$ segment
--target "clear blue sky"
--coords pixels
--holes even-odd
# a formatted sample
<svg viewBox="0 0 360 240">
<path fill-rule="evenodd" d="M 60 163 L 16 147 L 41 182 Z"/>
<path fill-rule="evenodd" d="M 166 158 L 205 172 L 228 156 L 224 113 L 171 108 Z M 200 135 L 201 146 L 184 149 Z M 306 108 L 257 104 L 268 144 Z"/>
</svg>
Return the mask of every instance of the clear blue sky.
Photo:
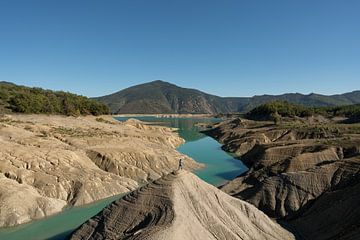
<svg viewBox="0 0 360 240">
<path fill-rule="evenodd" d="M 356 0 L 335 1 L 331 0 L 202 0 L 105 0 L 79 0 L 0 0 L 0 79 L 24 85 L 69 91 L 88 96 L 97 96 L 107 94 L 135 84 L 161 79 L 185 87 L 191 87 L 222 96 L 249 96 L 257 94 L 277 94 L 287 92 L 292 92 L 333 94 L 360 89 L 360 1 Z"/>
</svg>

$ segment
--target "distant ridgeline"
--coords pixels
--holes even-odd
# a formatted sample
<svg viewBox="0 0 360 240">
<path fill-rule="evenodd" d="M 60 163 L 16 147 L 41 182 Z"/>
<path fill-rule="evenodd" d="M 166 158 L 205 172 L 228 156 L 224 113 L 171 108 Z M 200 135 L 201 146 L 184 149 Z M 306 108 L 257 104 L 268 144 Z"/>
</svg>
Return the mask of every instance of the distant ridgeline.
<svg viewBox="0 0 360 240">
<path fill-rule="evenodd" d="M 112 113 L 127 113 L 131 114 L 138 113 L 143 113 L 147 114 L 152 113 L 205 113 L 212 114 L 236 112 L 245 113 L 262 104 L 273 101 L 280 100 L 302 105 L 307 106 L 320 107 L 348 105 L 360 103 L 360 91 L 355 91 L 347 93 L 329 96 L 317 94 L 311 94 L 305 95 L 297 93 L 289 93 L 281 95 L 265 95 L 250 97 L 221 97 L 205 93 L 195 89 L 183 88 L 167 82 L 159 80 L 134 86 L 109 95 L 96 98 L 95 99 L 107 105 Z"/>
<path fill-rule="evenodd" d="M 349 118 L 348 119 L 349 122 L 360 122 L 360 104 L 349 105 L 343 106 L 321 107 L 306 107 L 301 105 L 290 103 L 286 101 L 272 101 L 259 106 L 255 108 L 248 112 L 245 116 L 250 119 L 257 120 L 273 120 L 277 117 L 304 117 L 311 116 L 317 114 L 323 115 L 327 117 L 336 117 L 336 116 Z"/>
<path fill-rule="evenodd" d="M 32 88 L 23 86 L 19 86 L 12 83 L 4 82 L 0 82 L 0 113 L 33 113 L 73 115 L 75 116 L 80 115 L 95 115 L 108 114 L 109 110 L 107 106 L 94 100 L 92 100 L 86 97 L 60 91 L 45 90 L 40 88 Z"/>
</svg>

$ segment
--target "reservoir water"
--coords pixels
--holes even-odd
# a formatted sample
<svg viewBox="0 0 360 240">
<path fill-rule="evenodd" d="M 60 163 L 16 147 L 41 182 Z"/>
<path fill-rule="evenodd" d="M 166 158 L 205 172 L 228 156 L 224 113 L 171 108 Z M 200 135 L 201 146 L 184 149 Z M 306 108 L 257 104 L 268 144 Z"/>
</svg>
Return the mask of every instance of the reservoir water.
<svg viewBox="0 0 360 240">
<path fill-rule="evenodd" d="M 248 169 L 240 160 L 236 159 L 231 155 L 221 149 L 221 144 L 212 138 L 199 132 L 202 128 L 198 126 L 200 125 L 213 123 L 221 121 L 221 119 L 213 118 L 159 118 L 152 116 L 135 117 L 135 118 L 142 121 L 155 123 L 158 125 L 167 126 L 177 128 L 180 136 L 185 139 L 186 143 L 177 148 L 178 151 L 191 157 L 198 162 L 204 163 L 206 167 L 195 172 L 195 174 L 205 181 L 216 186 L 218 186 L 229 180 L 231 180 Z M 118 117 L 117 120 L 124 121 L 131 117 Z"/>
<path fill-rule="evenodd" d="M 196 171 L 195 174 L 208 183 L 218 186 L 229 180 L 234 178 L 247 170 L 246 166 L 239 160 L 236 159 L 221 149 L 221 145 L 215 140 L 199 132 L 200 129 L 199 124 L 218 122 L 221 119 L 211 118 L 158 118 L 150 116 L 142 116 L 140 117 L 133 117 L 140 120 L 166 126 L 177 128 L 180 136 L 185 139 L 185 143 L 177 148 L 178 151 L 191 157 L 197 161 L 205 164 L 205 168 Z M 60 213 L 50 217 L 13 227 L 0 229 L 0 239 L 13 240 L 64 240 L 71 232 L 88 219 L 95 215 L 107 205 L 113 201 L 120 198 L 120 195 L 105 199 L 94 203 L 79 207 L 75 207 L 67 209 Z M 130 117 L 117 117 L 118 121 L 125 121 Z"/>
</svg>

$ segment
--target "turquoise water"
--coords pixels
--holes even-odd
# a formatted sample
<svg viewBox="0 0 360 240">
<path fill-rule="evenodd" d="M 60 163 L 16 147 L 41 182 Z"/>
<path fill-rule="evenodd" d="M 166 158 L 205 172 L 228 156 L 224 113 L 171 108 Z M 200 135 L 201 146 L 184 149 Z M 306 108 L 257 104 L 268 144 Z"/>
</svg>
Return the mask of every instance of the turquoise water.
<svg viewBox="0 0 360 240">
<path fill-rule="evenodd" d="M 248 169 L 244 166 L 242 162 L 234 158 L 230 155 L 222 150 L 220 144 L 215 140 L 209 137 L 204 137 L 194 142 L 190 142 L 183 145 L 178 148 L 178 152 L 179 151 L 191 157 L 197 161 L 206 164 L 205 168 L 199 170 L 194 173 L 205 181 L 213 185 L 218 186 L 229 180 L 231 180 L 242 173 Z M 206 151 L 199 151 L 199 149 L 206 149 Z"/>
<path fill-rule="evenodd" d="M 190 142 L 198 140 L 203 138 L 207 136 L 199 132 L 200 128 L 196 126 L 197 124 L 202 123 L 210 123 L 219 122 L 220 120 L 221 119 L 213 118 L 159 118 L 151 116 L 137 116 L 135 117 L 116 117 L 117 120 L 121 121 L 125 121 L 129 119 L 130 118 L 135 118 L 142 121 L 155 123 L 158 125 L 166 126 L 171 127 L 178 128 L 179 135 L 187 141 L 185 142 Z"/>
<path fill-rule="evenodd" d="M 206 164 L 206 167 L 195 172 L 200 178 L 209 183 L 217 186 L 223 184 L 225 181 L 230 180 L 247 170 L 240 160 L 235 159 L 229 154 L 223 151 L 220 144 L 215 140 L 199 132 L 200 128 L 195 125 L 199 123 L 209 123 L 221 121 L 220 119 L 212 118 L 166 118 L 144 117 L 134 117 L 142 121 L 155 122 L 160 125 L 178 128 L 179 135 L 187 141 L 177 149 L 179 151 L 191 157 L 197 161 Z M 119 195 L 80 207 L 73 207 L 53 216 L 11 228 L 6 228 L 0 229 L 0 240 L 63 240 L 75 229 L 88 219 L 100 212 L 103 208 L 113 201 L 122 197 Z M 127 120 L 129 118 L 116 118 L 121 121 Z"/>
<path fill-rule="evenodd" d="M 79 207 L 75 207 L 65 210 L 58 214 L 42 219 L 34 221 L 14 227 L 0 229 L 0 240 L 5 240 L 63 240 L 75 229 L 87 220 L 95 215 L 99 212 L 105 207 L 112 202 L 122 197 L 122 195 L 116 196 L 101 200 L 97 202 Z"/>
<path fill-rule="evenodd" d="M 204 163 L 206 167 L 195 172 L 197 176 L 198 176 L 208 183 L 218 186 L 229 180 L 234 178 L 247 170 L 247 168 L 240 160 L 236 159 L 231 155 L 221 149 L 221 145 L 214 139 L 199 132 L 202 128 L 196 125 L 200 123 L 212 123 L 221 121 L 221 119 L 213 118 L 159 118 L 151 116 L 142 116 L 140 117 L 132 117 L 143 121 L 150 122 L 154 122 L 160 125 L 178 128 L 179 135 L 186 140 L 186 143 L 177 148 L 178 151 L 191 157 L 198 162 Z M 120 121 L 125 121 L 131 117 L 116 117 Z"/>
</svg>

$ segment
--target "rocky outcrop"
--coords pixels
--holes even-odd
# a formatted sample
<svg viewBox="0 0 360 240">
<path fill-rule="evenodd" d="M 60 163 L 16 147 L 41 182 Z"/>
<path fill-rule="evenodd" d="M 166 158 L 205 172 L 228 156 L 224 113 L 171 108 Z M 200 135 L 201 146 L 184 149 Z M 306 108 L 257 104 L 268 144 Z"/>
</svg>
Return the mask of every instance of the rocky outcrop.
<svg viewBox="0 0 360 240">
<path fill-rule="evenodd" d="M 313 167 L 294 172 L 281 172 L 277 173 L 271 172 L 271 169 L 266 168 L 256 171 L 253 170 L 249 173 L 230 182 L 223 187 L 222 190 L 247 201 L 258 207 L 270 216 L 275 218 L 288 219 L 296 218 L 316 200 L 325 193 L 339 188 L 342 189 L 347 188 L 347 180 L 359 176 L 360 163 L 359 159 L 350 160 L 346 159 L 333 162 L 323 162 Z"/>
<path fill-rule="evenodd" d="M 241 159 L 251 170 L 226 184 L 221 189 L 231 195 L 247 201 L 254 205 L 271 217 L 282 221 L 293 228 L 306 239 L 354 239 L 359 233 L 354 226 L 360 226 L 360 209 L 355 203 L 359 194 L 357 184 L 360 178 L 360 157 L 359 153 L 360 137 L 356 132 L 356 126 L 343 126 L 332 123 L 317 125 L 300 125 L 286 123 L 276 126 L 269 123 L 248 121 L 237 119 L 220 124 L 208 133 L 224 143 L 224 147 L 238 154 Z M 337 216 L 344 216 L 345 221 Z M 354 211 L 349 214 L 350 208 Z M 342 207 L 336 206 L 341 203 Z"/>
<path fill-rule="evenodd" d="M 211 185 L 207 184 L 191 173 L 184 171 L 180 171 L 168 175 L 154 182 L 149 184 L 117 201 L 108 206 L 104 210 L 84 224 L 72 235 L 71 240 L 90 239 L 134 239 L 153 240 L 166 239 L 172 240 L 195 239 L 270 239 L 294 239 L 293 235 L 281 227 L 253 206 L 245 202 L 229 196 Z"/>
<path fill-rule="evenodd" d="M 360 187 L 359 178 L 351 183 L 348 183 L 348 187 L 326 192 L 318 198 L 316 202 L 307 209 L 299 218 L 289 221 L 290 224 L 302 234 L 302 238 L 307 239 L 321 240 L 330 239 L 360 239 L 360 222 L 359 218 L 360 214 L 360 209 L 358 205 L 360 201 Z"/>
<path fill-rule="evenodd" d="M 185 166 L 191 169 L 201 167 L 196 162 L 176 151 L 175 147 L 184 142 L 171 128 L 144 125 L 139 122 L 133 122 L 121 123 L 109 117 L 74 117 L 29 115 L 12 115 L 0 118 L 0 202 L 1 206 L 0 219 L 0 226 L 11 226 L 53 214 L 62 210 L 65 206 L 80 205 L 92 202 L 100 199 L 130 191 L 147 182 L 158 178 L 177 168 L 178 160 L 181 156 L 186 162 Z"/>
</svg>

